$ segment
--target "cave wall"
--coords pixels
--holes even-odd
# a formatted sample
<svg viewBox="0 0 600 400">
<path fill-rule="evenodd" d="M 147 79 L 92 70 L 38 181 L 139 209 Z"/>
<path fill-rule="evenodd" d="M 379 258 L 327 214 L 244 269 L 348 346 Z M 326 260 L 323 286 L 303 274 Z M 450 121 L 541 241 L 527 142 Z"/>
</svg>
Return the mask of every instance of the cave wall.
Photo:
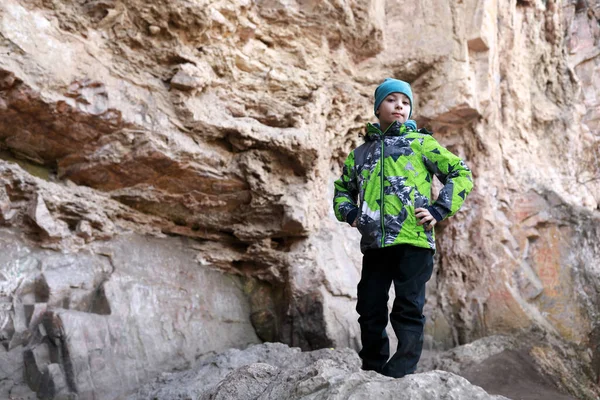
<svg viewBox="0 0 600 400">
<path fill-rule="evenodd" d="M 600 159 L 599 145 L 600 5 L 596 2 L 543 0 L 515 1 L 480 0 L 411 2 L 403 0 L 333 1 L 266 0 L 248 1 L 128 1 L 4 0 L 0 8 L 0 216 L 6 247 L 63 258 L 64 280 L 48 286 L 50 299 L 62 293 L 72 270 L 85 270 L 87 285 L 97 291 L 111 314 L 82 317 L 100 319 L 103 327 L 89 333 L 107 338 L 123 320 L 116 310 L 130 307 L 134 326 L 180 324 L 170 346 L 154 355 L 159 338 L 141 340 L 132 327 L 112 342 L 91 341 L 110 356 L 101 359 L 109 366 L 130 358 L 126 382 L 117 387 L 125 391 L 162 369 L 176 368 L 182 351 L 187 361 L 220 348 L 242 346 L 255 341 L 280 341 L 306 349 L 360 345 L 354 309 L 360 268 L 357 231 L 336 221 L 331 210 L 332 184 L 347 153 L 362 141 L 360 134 L 372 116 L 372 91 L 385 76 L 409 80 L 415 94 L 414 114 L 419 125 L 434 131 L 437 140 L 464 159 L 474 172 L 475 188 L 459 214 L 437 226 L 436 273 L 428 288 L 426 340 L 428 348 L 445 349 L 496 333 L 513 333 L 534 328 L 548 331 L 582 348 L 590 365 L 600 360 L 598 327 Z M 84 351 L 75 336 L 82 332 L 75 301 L 62 302 L 24 298 L 24 283 L 51 268 L 41 260 L 27 271 L 27 280 L 11 274 L 22 255 L 11 249 L 2 264 L 2 341 L 9 357 L 18 357 L 48 341 L 37 326 L 63 326 L 74 342 L 59 341 L 72 357 Z M 204 323 L 192 286 L 200 293 L 227 292 L 233 309 L 222 310 L 214 303 L 206 311 L 217 319 L 210 329 L 228 331 L 231 323 L 240 328 L 220 342 L 194 342 Z M 83 374 L 97 366 L 78 362 L 69 372 L 60 361 L 34 363 L 41 379 L 55 379 L 57 390 L 78 391 L 90 384 Z M 142 280 L 134 254 L 147 256 L 149 287 L 143 298 L 182 286 L 186 294 L 171 306 L 154 298 L 149 309 L 120 286 L 122 279 Z M 13 344 L 23 303 L 50 317 L 27 321 L 18 329 L 28 335 L 18 352 Z M 92 380 L 98 393 L 115 383 L 116 375 L 100 375 Z M 107 273 L 105 248 L 118 249 L 120 263 Z M 189 310 L 191 320 L 179 320 L 177 307 Z M 100 268 L 80 265 L 88 258 Z M 150 367 L 139 362 L 146 359 L 158 364 Z"/>
</svg>

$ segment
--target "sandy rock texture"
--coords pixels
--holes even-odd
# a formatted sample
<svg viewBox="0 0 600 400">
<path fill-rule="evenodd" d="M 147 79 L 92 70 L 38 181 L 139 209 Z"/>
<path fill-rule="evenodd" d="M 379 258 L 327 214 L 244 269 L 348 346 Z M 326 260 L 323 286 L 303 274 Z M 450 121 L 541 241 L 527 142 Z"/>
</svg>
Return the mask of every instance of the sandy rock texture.
<svg viewBox="0 0 600 400">
<path fill-rule="evenodd" d="M 536 364 L 574 384 L 565 390 L 596 392 L 600 366 L 600 125 L 600 3 L 591 0 L 469 0 L 457 1 L 359 0 L 129 1 L 3 0 L 0 6 L 0 296 L 0 389 L 7 395 L 79 394 L 106 398 L 130 391 L 160 372 L 183 367 L 212 352 L 262 341 L 280 341 L 305 350 L 329 347 L 359 347 L 359 337 L 354 308 L 361 261 L 356 230 L 335 221 L 331 208 L 332 184 L 347 153 L 360 142 L 365 123 L 372 120 L 372 90 L 387 75 L 410 81 L 414 89 L 416 120 L 472 168 L 476 185 L 462 212 L 437 226 L 436 272 L 428 287 L 426 342 L 429 349 L 444 350 L 495 334 L 515 335 L 537 329 L 557 339 L 553 346 L 544 335 L 534 353 Z M 552 360 L 576 359 L 576 368 L 558 367 Z M 273 370 L 258 368 L 256 375 L 269 377 Z M 23 386 L 23 367 L 33 379 Z"/>
</svg>

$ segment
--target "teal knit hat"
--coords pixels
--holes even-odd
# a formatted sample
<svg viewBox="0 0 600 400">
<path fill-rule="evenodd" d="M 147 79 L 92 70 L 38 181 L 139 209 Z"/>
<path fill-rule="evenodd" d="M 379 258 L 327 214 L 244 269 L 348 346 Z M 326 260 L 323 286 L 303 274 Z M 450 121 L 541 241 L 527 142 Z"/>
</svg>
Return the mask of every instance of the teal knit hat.
<svg viewBox="0 0 600 400">
<path fill-rule="evenodd" d="M 409 83 L 404 81 L 391 78 L 386 78 L 383 83 L 382 83 L 376 88 L 375 93 L 374 112 L 377 117 L 376 112 L 381 103 L 389 94 L 394 93 L 401 93 L 406 95 L 409 99 L 411 108 L 410 113 L 408 119 L 412 115 L 413 107 L 413 97 L 411 88 Z"/>
</svg>

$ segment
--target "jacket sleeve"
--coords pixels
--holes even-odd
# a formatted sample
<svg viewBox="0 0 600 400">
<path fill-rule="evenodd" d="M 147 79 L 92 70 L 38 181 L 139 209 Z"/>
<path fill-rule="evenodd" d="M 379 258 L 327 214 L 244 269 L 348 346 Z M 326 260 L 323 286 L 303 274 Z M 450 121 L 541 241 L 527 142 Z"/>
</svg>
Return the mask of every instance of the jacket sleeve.
<svg viewBox="0 0 600 400">
<path fill-rule="evenodd" d="M 444 219 L 453 215 L 459 210 L 467 196 L 471 191 L 473 187 L 472 172 L 462 160 L 439 144 L 433 137 L 428 135 L 424 137 L 422 152 L 422 157 L 426 167 L 430 173 L 435 174 L 444 185 L 440 191 L 437 199 L 430 207 L 434 209 Z"/>
<path fill-rule="evenodd" d="M 352 151 L 348 156 L 344 163 L 342 174 L 341 178 L 334 183 L 335 191 L 334 190 L 333 206 L 336 218 L 340 221 L 352 224 L 358 213 L 357 201 L 358 191 L 355 168 L 354 151 Z"/>
</svg>

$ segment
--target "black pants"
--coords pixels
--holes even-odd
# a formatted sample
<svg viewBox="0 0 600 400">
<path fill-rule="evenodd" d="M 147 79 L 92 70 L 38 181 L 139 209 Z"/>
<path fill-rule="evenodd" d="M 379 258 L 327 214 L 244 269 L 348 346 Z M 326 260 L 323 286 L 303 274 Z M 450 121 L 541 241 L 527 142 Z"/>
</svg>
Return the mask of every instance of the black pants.
<svg viewBox="0 0 600 400">
<path fill-rule="evenodd" d="M 362 349 L 359 354 L 363 362 L 363 369 L 376 371 L 391 377 L 401 377 L 415 371 L 422 352 L 425 318 L 422 312 L 425 301 L 425 284 L 430 279 L 433 268 L 433 250 L 407 245 L 397 245 L 380 249 L 367 250 L 363 257 L 361 280 L 358 285 L 358 298 L 357 309 L 361 331 Z M 396 296 L 390 316 L 391 323 L 398 340 L 398 346 L 395 354 L 388 360 L 390 353 L 388 336 L 385 330 L 388 322 L 387 307 L 389 289 L 394 282 Z"/>
</svg>

